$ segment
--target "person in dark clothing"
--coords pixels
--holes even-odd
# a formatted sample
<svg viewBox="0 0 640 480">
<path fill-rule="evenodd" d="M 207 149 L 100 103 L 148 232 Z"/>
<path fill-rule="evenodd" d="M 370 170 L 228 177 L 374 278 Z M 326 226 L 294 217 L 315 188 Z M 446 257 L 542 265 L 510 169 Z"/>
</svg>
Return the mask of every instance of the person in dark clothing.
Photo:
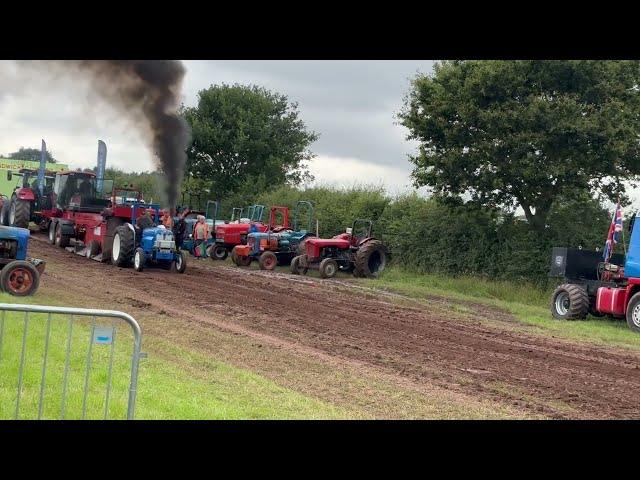
<svg viewBox="0 0 640 480">
<path fill-rule="evenodd" d="M 142 230 L 146 228 L 150 228 L 155 227 L 155 223 L 151 217 L 151 213 L 148 209 L 143 216 L 137 219 L 136 224 L 136 226 Z"/>
<path fill-rule="evenodd" d="M 174 226 L 174 233 L 176 246 L 179 251 L 182 247 L 186 233 L 186 229 L 187 225 L 183 214 L 180 214 L 177 221 Z"/>
</svg>

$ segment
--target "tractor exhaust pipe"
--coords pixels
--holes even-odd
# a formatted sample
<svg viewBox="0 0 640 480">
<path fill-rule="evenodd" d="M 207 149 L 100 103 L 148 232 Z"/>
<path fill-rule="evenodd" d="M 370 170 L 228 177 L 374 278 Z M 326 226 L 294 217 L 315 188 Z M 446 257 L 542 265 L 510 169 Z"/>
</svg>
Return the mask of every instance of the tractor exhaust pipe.
<svg viewBox="0 0 640 480">
<path fill-rule="evenodd" d="M 96 176 L 97 180 L 96 187 L 98 194 L 103 194 L 103 184 L 105 172 L 106 161 L 107 151 L 106 144 L 102 140 L 98 140 L 98 146 L 97 161 Z"/>
<path fill-rule="evenodd" d="M 46 161 L 46 142 L 42 138 L 40 157 L 40 163 L 38 171 L 37 180 L 37 184 L 40 196 L 43 196 L 45 175 Z"/>
</svg>

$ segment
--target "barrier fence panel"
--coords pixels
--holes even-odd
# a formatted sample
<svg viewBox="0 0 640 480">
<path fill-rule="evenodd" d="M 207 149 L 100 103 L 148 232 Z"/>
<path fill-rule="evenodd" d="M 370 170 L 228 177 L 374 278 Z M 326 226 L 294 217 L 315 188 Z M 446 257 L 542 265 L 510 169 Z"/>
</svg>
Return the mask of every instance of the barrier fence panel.
<svg viewBox="0 0 640 480">
<path fill-rule="evenodd" d="M 144 355 L 141 351 L 141 330 L 135 319 L 126 313 L 118 311 L 0 303 L 0 419 L 117 419 L 134 419 L 139 361 Z"/>
</svg>

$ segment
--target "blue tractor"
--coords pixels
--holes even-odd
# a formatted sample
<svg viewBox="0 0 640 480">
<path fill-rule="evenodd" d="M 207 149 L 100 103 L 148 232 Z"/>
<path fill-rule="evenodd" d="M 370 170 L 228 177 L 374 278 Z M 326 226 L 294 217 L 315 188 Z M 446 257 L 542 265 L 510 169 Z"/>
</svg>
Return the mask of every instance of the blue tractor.
<svg viewBox="0 0 640 480">
<path fill-rule="evenodd" d="M 265 270 L 273 270 L 278 265 L 288 265 L 294 257 L 304 252 L 304 244 L 307 239 L 315 236 L 312 230 L 313 204 L 308 201 L 298 201 L 295 207 L 293 229 L 288 226 L 288 207 L 272 207 L 270 212 L 269 227 L 266 232 L 252 232 L 247 235 L 247 245 L 236 246 L 232 255 L 233 262 L 239 266 L 248 266 L 252 260 L 258 261 L 259 268 Z M 299 220 L 305 208 L 307 221 L 306 228 L 302 228 Z M 282 216 L 281 221 L 276 218 L 279 212 Z"/>
<path fill-rule="evenodd" d="M 131 205 L 131 216 L 130 221 L 116 228 L 113 241 L 112 252 L 112 262 L 118 266 L 125 266 L 132 263 L 136 271 L 141 272 L 145 266 L 157 266 L 169 270 L 173 265 L 178 273 L 184 273 L 186 269 L 186 253 L 177 249 L 173 232 L 158 224 L 160 218 L 159 205 L 134 202 Z M 145 215 L 138 215 L 140 209 L 145 210 Z"/>
<path fill-rule="evenodd" d="M 38 288 L 40 275 L 44 272 L 45 264 L 44 260 L 27 258 L 27 250 L 30 233 L 28 229 L 16 227 L 0 226 L 0 288 L 5 292 L 15 296 L 26 296 L 34 294 Z"/>
</svg>

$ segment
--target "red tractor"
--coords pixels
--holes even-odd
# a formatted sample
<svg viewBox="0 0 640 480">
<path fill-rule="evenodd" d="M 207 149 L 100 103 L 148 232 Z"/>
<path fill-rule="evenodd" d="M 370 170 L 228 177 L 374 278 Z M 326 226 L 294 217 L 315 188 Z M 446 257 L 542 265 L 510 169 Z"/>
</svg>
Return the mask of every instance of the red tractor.
<svg viewBox="0 0 640 480">
<path fill-rule="evenodd" d="M 294 257 L 291 262 L 291 273 L 296 274 L 306 274 L 309 268 L 319 270 L 321 278 L 331 278 L 335 276 L 338 270 L 352 272 L 354 276 L 359 277 L 377 278 L 384 269 L 388 260 L 389 255 L 386 247 L 381 241 L 372 237 L 372 228 L 373 224 L 371 220 L 355 219 L 352 228 L 348 228 L 346 232 L 335 236 L 331 239 L 309 238 L 304 242 L 305 253 Z"/>
<path fill-rule="evenodd" d="M 39 225 L 41 229 L 46 229 L 48 220 L 41 212 L 52 209 L 52 197 L 53 185 L 55 177 L 52 172 L 45 172 L 44 178 L 44 182 L 41 195 L 38 183 L 38 169 L 22 169 L 17 172 L 7 171 L 7 180 L 11 181 L 14 175 L 22 178 L 21 181 L 15 188 L 10 198 L 5 201 L 0 212 L 0 218 L 2 225 L 9 226 L 15 226 L 27 229 L 31 221 Z"/>
<path fill-rule="evenodd" d="M 132 252 L 118 252 L 117 258 L 113 258 L 112 248 L 116 234 L 129 235 L 128 230 L 133 220 L 143 216 L 148 210 L 157 223 L 159 219 L 159 205 L 144 204 L 139 191 L 131 188 L 113 188 L 113 180 L 102 180 L 102 191 L 110 192 L 110 196 L 98 190 L 98 180 L 93 172 L 65 172 L 56 176 L 54 190 L 56 206 L 49 213 L 49 242 L 63 248 L 69 247 L 73 252 L 98 261 L 106 262 L 110 260 L 120 267 L 129 263 Z M 135 230 L 130 234 L 135 237 Z"/>
<path fill-rule="evenodd" d="M 262 222 L 264 207 L 263 205 L 253 205 L 248 208 L 249 213 L 249 217 L 223 224 L 215 225 L 215 243 L 211 248 L 211 258 L 215 260 L 224 260 L 236 245 L 243 245 L 247 243 L 247 235 L 251 232 L 265 232 L 270 227 Z M 234 216 L 237 209 L 234 208 Z"/>
</svg>

